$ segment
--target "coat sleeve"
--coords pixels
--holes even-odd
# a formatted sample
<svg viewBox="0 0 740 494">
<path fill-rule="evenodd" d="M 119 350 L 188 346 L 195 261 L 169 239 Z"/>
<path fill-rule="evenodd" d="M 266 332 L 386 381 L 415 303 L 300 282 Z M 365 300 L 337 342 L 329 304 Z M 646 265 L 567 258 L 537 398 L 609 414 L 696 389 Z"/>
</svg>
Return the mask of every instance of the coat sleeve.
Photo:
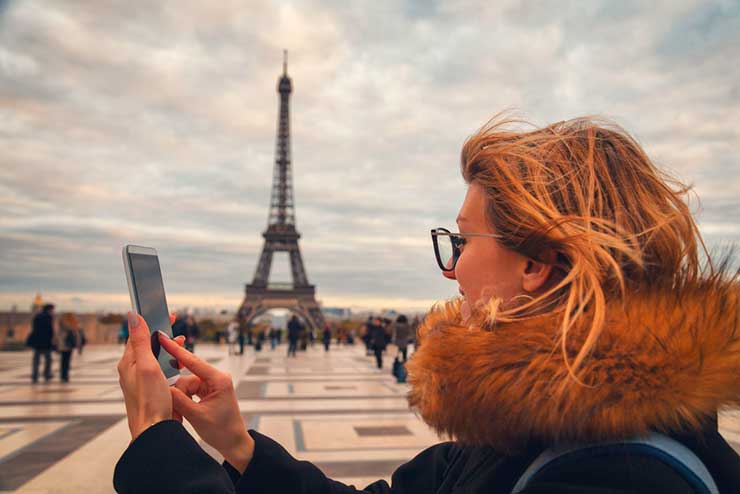
<svg viewBox="0 0 740 494">
<path fill-rule="evenodd" d="M 129 493 L 143 494 L 150 493 L 162 494 L 169 493 L 189 494 L 191 493 L 234 494 L 234 486 L 227 473 L 214 459 L 203 450 L 179 422 L 174 420 L 167 420 L 149 427 L 132 442 L 119 460 L 115 468 L 113 482 L 115 490 L 120 494 Z"/>
<path fill-rule="evenodd" d="M 234 483 L 237 493 L 270 492 L 288 492 L 298 494 L 350 494 L 363 493 L 384 494 L 388 493 L 399 494 L 422 492 L 434 492 L 443 479 L 447 467 L 451 460 L 453 447 L 452 443 L 443 443 L 429 448 L 398 468 L 392 475 L 392 487 L 384 480 L 379 480 L 361 489 L 331 479 L 325 476 L 321 470 L 310 462 L 297 460 L 275 441 L 253 430 L 248 430 L 255 442 L 254 455 L 245 472 L 241 474 L 228 463 L 224 463 L 224 467 Z"/>
</svg>

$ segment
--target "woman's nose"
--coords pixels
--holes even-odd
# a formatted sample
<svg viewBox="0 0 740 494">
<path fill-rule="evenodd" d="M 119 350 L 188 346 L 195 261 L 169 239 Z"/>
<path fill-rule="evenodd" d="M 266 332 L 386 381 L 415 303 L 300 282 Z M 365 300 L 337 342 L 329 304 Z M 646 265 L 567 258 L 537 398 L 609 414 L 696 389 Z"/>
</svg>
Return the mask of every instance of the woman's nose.
<svg viewBox="0 0 740 494">
<path fill-rule="evenodd" d="M 445 277 L 452 280 L 456 280 L 455 272 L 454 269 L 450 271 L 442 271 L 444 277 Z"/>
</svg>

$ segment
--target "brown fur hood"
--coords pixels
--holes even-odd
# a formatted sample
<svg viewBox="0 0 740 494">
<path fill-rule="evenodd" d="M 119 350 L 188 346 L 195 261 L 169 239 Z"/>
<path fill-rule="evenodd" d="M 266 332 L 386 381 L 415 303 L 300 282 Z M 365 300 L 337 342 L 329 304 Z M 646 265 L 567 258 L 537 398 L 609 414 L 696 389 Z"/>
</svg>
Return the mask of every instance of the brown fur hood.
<svg viewBox="0 0 740 494">
<path fill-rule="evenodd" d="M 468 325 L 462 322 L 459 297 L 432 309 L 417 331 L 422 345 L 409 362 L 410 404 L 434 430 L 466 444 L 488 444 L 503 452 L 517 452 L 533 441 L 549 444 L 567 441 L 591 442 L 625 438 L 653 430 L 668 433 L 697 429 L 721 407 L 740 407 L 740 292 L 735 281 L 716 278 L 663 290 L 651 289 L 607 306 L 607 320 L 591 358 L 584 361 L 582 379 L 594 388 L 572 383 L 559 398 L 554 391 L 567 373 L 558 337 L 559 319 L 551 315 L 512 323 L 495 322 L 495 313 L 473 315 Z M 573 328 L 568 335 L 569 361 L 572 365 L 586 331 Z"/>
</svg>

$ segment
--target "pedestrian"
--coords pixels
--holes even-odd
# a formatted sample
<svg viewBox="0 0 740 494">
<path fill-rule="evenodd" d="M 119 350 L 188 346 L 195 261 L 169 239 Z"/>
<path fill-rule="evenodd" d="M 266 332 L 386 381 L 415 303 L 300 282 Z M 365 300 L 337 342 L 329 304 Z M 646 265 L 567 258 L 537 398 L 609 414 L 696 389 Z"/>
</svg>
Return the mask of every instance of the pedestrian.
<svg viewBox="0 0 740 494">
<path fill-rule="evenodd" d="M 398 351 L 402 356 L 403 362 L 407 362 L 407 351 L 410 335 L 410 328 L 406 315 L 400 314 L 393 325 L 392 335 L 393 333 L 393 342 L 397 347 Z"/>
<path fill-rule="evenodd" d="M 415 315 L 412 321 L 411 326 L 411 340 L 414 347 L 414 351 L 418 350 L 419 346 L 419 342 L 416 336 L 417 335 L 417 331 L 420 325 L 420 319 L 418 315 Z"/>
<path fill-rule="evenodd" d="M 126 344 L 128 340 L 129 335 L 128 326 L 128 321 L 125 317 L 121 324 L 118 334 L 118 343 L 121 344 Z"/>
<path fill-rule="evenodd" d="M 262 348 L 263 343 L 265 339 L 265 334 L 264 329 L 260 328 L 259 327 L 256 337 L 255 350 L 256 352 L 260 352 Z"/>
<path fill-rule="evenodd" d="M 331 329 L 328 323 L 325 323 L 322 336 L 323 338 L 323 342 L 325 350 L 325 352 L 328 352 L 330 347 L 331 339 L 332 336 Z"/>
<path fill-rule="evenodd" d="M 364 325 L 364 331 L 362 335 L 362 339 L 365 345 L 366 349 L 366 356 L 373 355 L 372 344 L 372 340 L 371 329 L 373 326 L 374 317 L 373 319 L 372 313 L 368 318 Z"/>
<path fill-rule="evenodd" d="M 69 372 L 73 350 L 80 345 L 80 325 L 76 316 L 72 313 L 67 312 L 61 315 L 59 322 L 58 343 L 57 348 L 60 354 L 60 378 L 62 382 L 69 382 Z"/>
<path fill-rule="evenodd" d="M 278 334 L 277 336 L 278 331 L 275 327 L 271 327 L 269 333 L 269 337 L 271 348 L 274 351 L 276 347 L 278 339 Z"/>
<path fill-rule="evenodd" d="M 287 329 L 288 333 L 288 356 L 296 357 L 296 353 L 298 341 L 303 331 L 303 327 L 296 315 L 293 315 L 289 321 Z"/>
<path fill-rule="evenodd" d="M 236 354 L 236 350 L 235 346 L 237 342 L 238 330 L 239 325 L 236 320 L 232 320 L 227 326 L 227 330 L 226 331 L 227 335 L 228 355 Z"/>
<path fill-rule="evenodd" d="M 87 339 L 86 337 L 84 328 L 81 326 L 79 327 L 78 338 L 78 346 L 77 344 L 78 351 L 78 355 L 82 355 L 84 347 L 87 343 Z"/>
<path fill-rule="evenodd" d="M 44 358 L 44 378 L 47 383 L 52 377 L 51 371 L 52 361 L 51 353 L 53 348 L 54 331 L 53 327 L 54 313 L 54 304 L 45 304 L 40 312 L 32 319 L 32 329 L 26 341 L 26 346 L 33 348 L 32 371 L 31 379 L 34 384 L 38 382 L 38 377 L 40 360 L 43 355 Z"/>
<path fill-rule="evenodd" d="M 371 347 L 375 356 L 378 369 L 382 369 L 383 363 L 383 353 L 386 347 L 386 333 L 381 318 L 375 318 L 372 323 L 369 329 Z"/>
<path fill-rule="evenodd" d="M 194 352 L 195 344 L 200 335 L 200 329 L 193 315 L 188 315 L 185 321 L 185 331 L 186 341 L 185 346 L 189 351 Z"/>
<path fill-rule="evenodd" d="M 452 439 L 429 447 L 390 474 L 392 486 L 380 479 L 361 491 L 379 493 L 594 494 L 617 493 L 740 493 L 740 457 L 718 430 L 718 411 L 740 408 L 740 290 L 735 257 L 717 259 L 707 252 L 699 229 L 685 201 L 689 188 L 665 177 L 633 137 L 615 125 L 587 117 L 524 130 L 494 119 L 467 140 L 461 154 L 461 170 L 467 186 L 456 229 L 432 229 L 433 254 L 443 276 L 452 281 L 461 294 L 432 308 L 417 330 L 422 345 L 407 362 L 409 406 L 438 434 Z M 160 344 L 190 371 L 171 391 L 163 375 L 150 372 L 156 365 L 145 322 L 132 333 L 135 353 L 119 365 L 132 440 L 115 469 L 114 485 L 118 492 L 245 492 L 357 493 L 361 490 L 332 479 L 304 457 L 298 460 L 270 437 L 245 427 L 231 377 L 160 335 Z M 178 421 L 168 420 L 174 413 L 187 419 L 199 437 L 226 458 L 223 467 L 213 459 Z M 188 393 L 206 383 L 209 391 L 196 402 Z M 160 475 L 142 475 L 155 465 Z"/>
<path fill-rule="evenodd" d="M 246 330 L 245 325 L 247 324 L 241 324 L 240 322 L 239 329 L 238 337 L 239 351 L 239 355 L 243 355 L 244 353 L 245 341 L 245 332 Z"/>
</svg>

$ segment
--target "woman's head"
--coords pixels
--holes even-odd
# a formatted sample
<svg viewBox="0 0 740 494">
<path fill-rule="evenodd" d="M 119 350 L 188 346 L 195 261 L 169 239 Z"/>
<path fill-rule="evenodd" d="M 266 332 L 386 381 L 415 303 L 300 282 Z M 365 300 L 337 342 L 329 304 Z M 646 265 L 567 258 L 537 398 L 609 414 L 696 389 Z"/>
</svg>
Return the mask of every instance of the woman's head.
<svg viewBox="0 0 740 494">
<path fill-rule="evenodd" d="M 61 315 L 60 324 L 69 329 L 79 329 L 79 322 L 75 314 L 68 312 Z"/>
<path fill-rule="evenodd" d="M 680 278 L 693 278 L 699 275 L 698 247 L 702 240 L 683 198 L 688 189 L 659 171 L 632 137 L 614 124 L 590 118 L 578 118 L 527 131 L 509 130 L 514 121 L 494 119 L 465 142 L 461 157 L 462 173 L 469 186 L 458 220 L 461 233 L 493 233 L 499 237 L 467 237 L 451 277 L 457 280 L 468 304 L 474 309 L 490 303 L 500 304 L 499 319 L 524 317 L 544 312 L 562 311 L 563 350 L 568 330 L 577 319 L 588 318 L 590 333 L 574 363 L 576 369 L 597 339 L 604 319 L 606 301 L 648 285 L 670 285 Z"/>
</svg>

